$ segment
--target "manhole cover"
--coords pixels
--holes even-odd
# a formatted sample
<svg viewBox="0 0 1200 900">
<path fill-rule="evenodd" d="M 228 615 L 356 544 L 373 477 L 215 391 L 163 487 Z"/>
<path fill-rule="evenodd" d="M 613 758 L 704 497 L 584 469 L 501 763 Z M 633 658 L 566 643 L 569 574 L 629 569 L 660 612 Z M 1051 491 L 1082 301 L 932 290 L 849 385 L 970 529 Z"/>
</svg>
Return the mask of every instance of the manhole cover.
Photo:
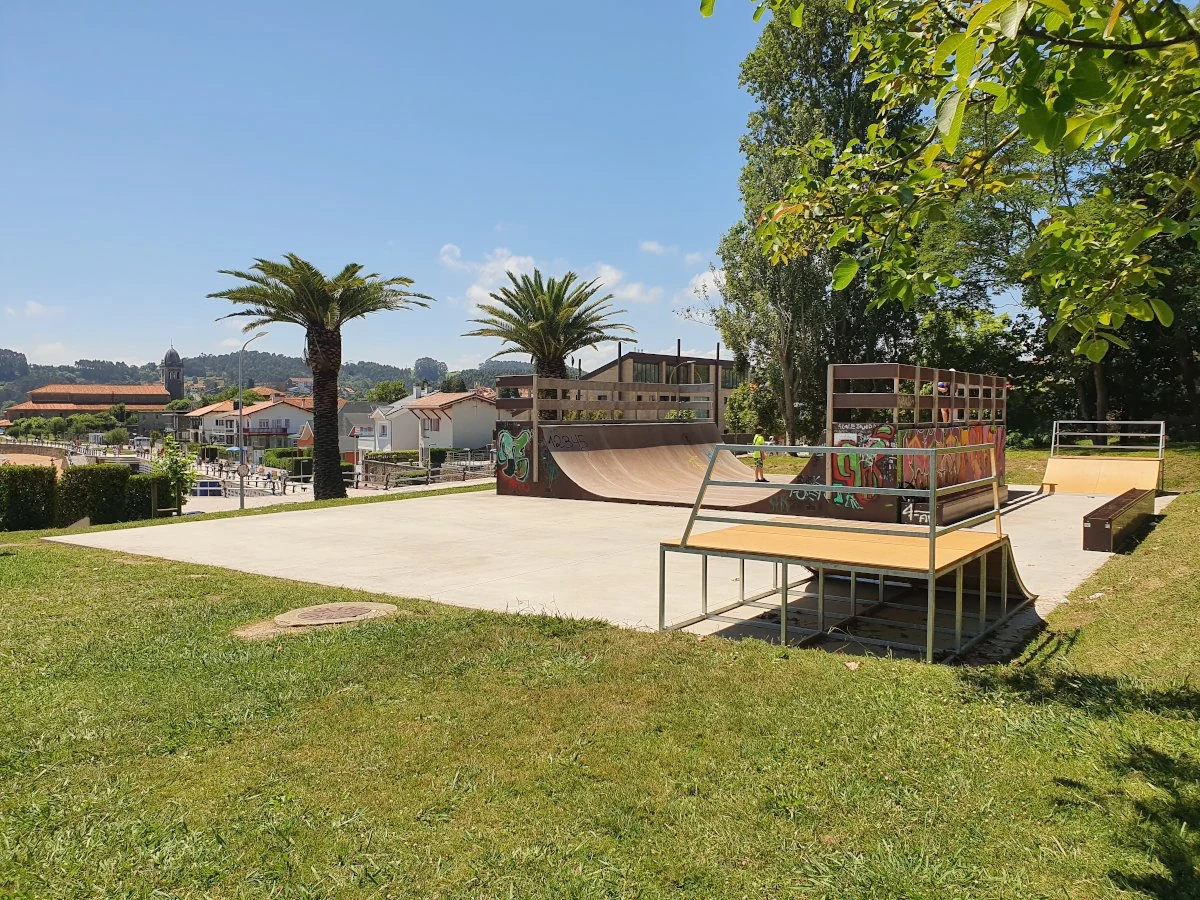
<svg viewBox="0 0 1200 900">
<path fill-rule="evenodd" d="M 354 622 L 386 616 L 394 614 L 397 610 L 396 605 L 385 603 L 333 603 L 319 605 L 292 610 L 276 616 L 274 620 L 277 625 L 287 627 L 314 626 Z"/>
</svg>

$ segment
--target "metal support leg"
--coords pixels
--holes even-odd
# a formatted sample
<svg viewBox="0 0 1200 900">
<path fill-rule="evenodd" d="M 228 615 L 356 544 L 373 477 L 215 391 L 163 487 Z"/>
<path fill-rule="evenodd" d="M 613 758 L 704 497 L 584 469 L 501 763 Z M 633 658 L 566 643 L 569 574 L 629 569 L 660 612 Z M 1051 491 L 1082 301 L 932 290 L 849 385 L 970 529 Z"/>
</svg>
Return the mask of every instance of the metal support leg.
<svg viewBox="0 0 1200 900">
<path fill-rule="evenodd" d="M 878 594 L 877 599 L 879 603 L 883 603 L 885 596 L 885 577 L 881 574 L 878 578 L 877 587 Z"/>
<path fill-rule="evenodd" d="M 779 563 L 772 563 L 773 577 L 773 589 L 777 591 L 779 588 Z"/>
<path fill-rule="evenodd" d="M 979 601 L 979 630 L 981 634 L 984 629 L 986 622 L 987 588 L 987 555 L 985 552 L 980 558 L 980 578 Z"/>
<path fill-rule="evenodd" d="M 701 613 L 706 616 L 708 612 L 708 555 L 703 553 L 701 557 L 702 577 L 701 604 Z"/>
<path fill-rule="evenodd" d="M 745 601 L 745 558 L 739 558 L 739 599 L 743 604 Z"/>
<path fill-rule="evenodd" d="M 928 579 L 927 596 L 926 662 L 932 663 L 934 659 L 935 624 L 936 614 L 936 576 L 931 573 Z"/>
<path fill-rule="evenodd" d="M 824 632 L 825 628 L 824 621 L 825 581 L 826 572 L 824 567 L 818 567 L 818 574 L 817 613 L 817 632 Z"/>
<path fill-rule="evenodd" d="M 850 576 L 850 594 L 851 614 L 852 616 L 857 614 L 857 574 L 855 571 L 851 571 Z"/>
<path fill-rule="evenodd" d="M 955 645 L 956 651 L 961 650 L 962 646 L 963 600 L 964 567 L 960 564 L 956 570 L 955 603 Z"/>
<path fill-rule="evenodd" d="M 781 646 L 786 646 L 787 642 L 787 623 L 788 601 L 788 567 L 786 563 L 782 563 L 783 579 L 781 594 L 780 617 L 781 621 L 780 626 L 780 638 Z"/>
<path fill-rule="evenodd" d="M 660 545 L 659 597 L 659 631 L 665 630 L 666 617 L 665 612 L 666 574 L 666 548 Z"/>
<path fill-rule="evenodd" d="M 1009 569 L 1009 548 L 1007 542 L 1002 546 L 1000 587 L 1001 595 L 1001 616 L 1007 616 L 1008 567 Z"/>
</svg>

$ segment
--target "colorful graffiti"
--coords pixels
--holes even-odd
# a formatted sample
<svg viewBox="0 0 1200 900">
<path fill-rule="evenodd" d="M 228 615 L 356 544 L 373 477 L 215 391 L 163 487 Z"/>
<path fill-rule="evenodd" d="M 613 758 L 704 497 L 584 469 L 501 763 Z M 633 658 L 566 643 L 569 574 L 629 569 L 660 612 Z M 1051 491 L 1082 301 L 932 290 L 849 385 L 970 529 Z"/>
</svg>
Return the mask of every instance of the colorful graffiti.
<svg viewBox="0 0 1200 900">
<path fill-rule="evenodd" d="M 1005 471 L 1005 456 L 1006 432 L 1004 426 L 982 425 L 957 426 L 957 425 L 907 429 L 900 433 L 899 446 L 910 448 L 940 448 L 992 444 L 995 448 L 997 473 L 1003 483 Z M 938 455 L 938 485 L 945 486 L 989 478 L 992 473 L 991 451 L 986 450 Z M 929 488 L 929 458 L 922 456 L 905 456 L 901 473 L 903 485 L 925 490 Z"/>
<path fill-rule="evenodd" d="M 497 472 L 498 478 L 504 478 L 524 483 L 528 482 L 531 472 L 532 446 L 532 430 L 527 428 L 516 433 L 505 430 L 498 431 L 496 448 Z"/>
</svg>

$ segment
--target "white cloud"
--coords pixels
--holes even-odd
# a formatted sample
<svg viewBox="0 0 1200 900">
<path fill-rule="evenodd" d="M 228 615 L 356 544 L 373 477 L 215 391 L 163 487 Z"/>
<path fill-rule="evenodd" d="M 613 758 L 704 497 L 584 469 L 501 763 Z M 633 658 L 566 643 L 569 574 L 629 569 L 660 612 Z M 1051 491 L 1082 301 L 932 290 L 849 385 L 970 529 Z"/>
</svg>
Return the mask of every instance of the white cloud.
<svg viewBox="0 0 1200 900">
<path fill-rule="evenodd" d="M 463 262 L 461 258 L 461 248 L 452 243 L 446 243 L 442 247 L 439 253 L 439 261 L 444 267 L 456 270 L 460 270 L 469 268 L 469 264 Z"/>
<path fill-rule="evenodd" d="M 673 305 L 677 307 L 687 306 L 693 304 L 719 300 L 723 286 L 724 269 L 710 270 L 695 274 L 691 279 L 687 287 L 676 294 L 673 299 Z"/>
<path fill-rule="evenodd" d="M 220 347 L 240 348 L 243 342 L 241 338 L 234 337 L 223 339 L 220 343 Z"/>
<path fill-rule="evenodd" d="M 511 271 L 517 274 L 531 274 L 535 267 L 535 260 L 530 256 L 516 255 L 506 247 L 495 248 L 481 260 L 463 259 L 461 248 L 448 242 L 439 251 L 439 261 L 447 269 L 472 273 L 473 281 L 466 289 L 464 298 L 453 298 L 449 301 L 467 305 L 473 313 L 479 304 L 488 301 L 491 293 L 508 282 L 507 272 Z"/>
<path fill-rule="evenodd" d="M 663 288 L 649 286 L 642 282 L 629 282 L 625 280 L 625 273 L 614 266 L 601 263 L 594 267 L 595 274 L 591 277 L 599 279 L 604 286 L 604 291 L 613 294 L 614 298 L 623 302 L 638 303 L 651 303 L 660 299 L 663 294 Z"/>
<path fill-rule="evenodd" d="M 639 249 L 643 252 L 655 255 L 663 255 L 668 252 L 668 248 L 659 242 L 651 240 L 645 240 L 640 242 Z"/>
<path fill-rule="evenodd" d="M 690 266 L 698 264 L 704 261 L 705 254 L 701 252 L 692 252 L 684 255 L 683 259 L 684 263 Z"/>
<path fill-rule="evenodd" d="M 32 300 L 28 300 L 20 307 L 5 306 L 5 314 L 10 317 L 30 319 L 43 318 L 58 314 L 56 309 Z"/>
<path fill-rule="evenodd" d="M 28 356 L 30 361 L 45 365 L 60 365 L 73 363 L 77 357 L 62 341 L 36 345 Z"/>
</svg>

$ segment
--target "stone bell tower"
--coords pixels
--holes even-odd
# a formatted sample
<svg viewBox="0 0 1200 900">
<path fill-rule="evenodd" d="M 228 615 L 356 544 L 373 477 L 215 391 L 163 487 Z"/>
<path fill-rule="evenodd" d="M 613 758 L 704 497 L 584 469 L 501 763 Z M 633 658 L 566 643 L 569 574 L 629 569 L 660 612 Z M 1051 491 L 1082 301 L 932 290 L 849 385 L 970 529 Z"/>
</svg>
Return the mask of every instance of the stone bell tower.
<svg viewBox="0 0 1200 900">
<path fill-rule="evenodd" d="M 160 366 L 161 382 L 168 391 L 172 400 L 184 399 L 183 365 L 181 358 L 173 346 L 166 353 Z"/>
</svg>

